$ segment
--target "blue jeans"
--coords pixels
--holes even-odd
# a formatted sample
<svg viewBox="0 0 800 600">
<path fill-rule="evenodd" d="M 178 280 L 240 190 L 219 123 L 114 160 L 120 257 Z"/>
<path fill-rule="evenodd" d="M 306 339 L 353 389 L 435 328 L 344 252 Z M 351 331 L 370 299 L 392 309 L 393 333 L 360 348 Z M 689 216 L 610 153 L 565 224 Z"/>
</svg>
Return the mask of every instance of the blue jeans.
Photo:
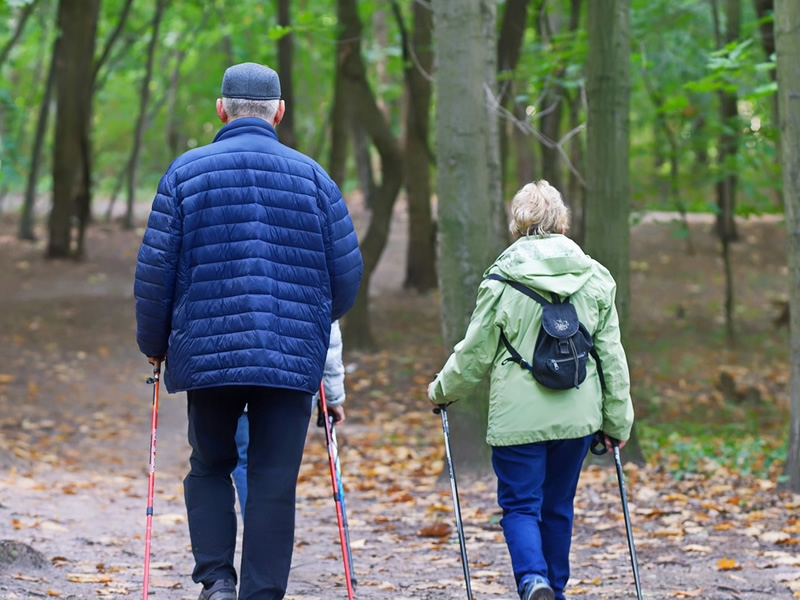
<svg viewBox="0 0 800 600">
<path fill-rule="evenodd" d="M 592 439 L 591 435 L 583 438 L 542 442 L 521 445 L 492 448 L 492 462 L 498 481 L 498 503 L 503 513 L 501 524 L 511 558 L 512 567 L 520 596 L 527 581 L 537 577 L 546 579 L 554 591 L 556 600 L 564 600 L 564 590 L 569 578 L 569 559 L 574 513 L 573 504 L 582 465 Z"/>
<path fill-rule="evenodd" d="M 251 600 L 278 600 L 284 597 L 289 577 L 294 541 L 296 486 L 311 414 L 311 394 L 285 389 L 250 386 L 222 386 L 188 391 L 188 435 L 191 446 L 190 471 L 184 480 L 184 488 L 192 550 L 195 562 L 192 578 L 195 582 L 209 585 L 220 579 L 238 580 L 233 562 L 236 543 L 235 495 L 231 475 L 239 459 L 235 436 L 240 416 L 247 405 L 251 437 L 248 450 L 248 511 L 244 529 L 240 575 L 239 597 Z"/>
<path fill-rule="evenodd" d="M 235 436 L 238 453 L 238 462 L 232 474 L 234 484 L 239 501 L 242 518 L 244 520 L 247 492 L 247 450 L 249 442 L 249 422 L 246 410 L 239 419 Z"/>
</svg>

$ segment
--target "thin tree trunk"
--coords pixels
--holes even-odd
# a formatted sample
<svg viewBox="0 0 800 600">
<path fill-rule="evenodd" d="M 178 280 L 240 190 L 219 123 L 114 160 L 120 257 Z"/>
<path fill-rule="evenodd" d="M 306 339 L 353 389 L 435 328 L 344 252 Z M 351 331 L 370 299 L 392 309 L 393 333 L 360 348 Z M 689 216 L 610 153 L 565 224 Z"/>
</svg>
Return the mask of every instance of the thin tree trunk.
<svg viewBox="0 0 800 600">
<path fill-rule="evenodd" d="M 33 0 L 23 7 L 17 19 L 14 30 L 11 36 L 4 46 L 0 50 L 0 69 L 2 68 L 11 51 L 20 38 L 24 30 L 26 24 L 29 18 L 37 7 L 39 0 Z"/>
<path fill-rule="evenodd" d="M 108 38 L 98 58 L 95 62 L 92 77 L 93 85 L 95 85 L 98 79 L 98 74 L 100 70 L 107 62 L 116 43 L 124 28 L 132 6 L 133 0 L 125 0 L 114 28 Z"/>
<path fill-rule="evenodd" d="M 787 486 L 796 493 L 800 493 L 800 150 L 800 37 L 800 5 L 794 0 L 775 0 L 775 37 L 777 52 L 778 99 L 781 131 L 783 190 L 786 218 L 787 242 L 787 256 L 789 271 L 791 393 L 791 404 L 787 456 L 784 473 L 788 480 Z"/>
<path fill-rule="evenodd" d="M 338 17 L 341 29 L 339 58 L 337 79 L 340 85 L 341 100 L 360 117 L 367 133 L 381 158 L 382 174 L 381 182 L 377 189 L 369 226 L 360 243 L 364 266 L 361 285 L 355 305 L 348 314 L 343 323 L 343 334 L 352 349 L 371 349 L 377 346 L 372 333 L 369 316 L 369 282 L 388 239 L 390 224 L 395 202 L 403 181 L 402 156 L 390 127 L 381 110 L 366 78 L 365 66 L 361 54 L 361 39 L 362 25 L 358 15 L 356 0 L 337 0 Z"/>
<path fill-rule="evenodd" d="M 738 99 L 735 92 L 721 91 L 719 95 L 720 99 L 720 114 L 722 129 L 718 143 L 718 161 L 720 177 L 715 187 L 718 207 L 717 230 L 722 246 L 722 255 L 725 277 L 725 327 L 727 339 L 731 344 L 735 343 L 736 337 L 733 311 L 734 303 L 734 284 L 732 276 L 733 270 L 730 261 L 730 245 L 739 239 L 735 223 L 736 196 L 738 180 L 735 164 L 738 147 Z M 740 0 L 725 0 L 726 25 L 719 44 L 719 48 L 738 39 L 740 30 L 741 9 Z M 717 10 L 716 0 L 713 1 L 713 10 Z M 715 23 L 720 20 L 716 16 Z"/>
<path fill-rule="evenodd" d="M 392 5 L 403 43 L 404 69 L 407 104 L 405 134 L 404 168 L 408 210 L 408 239 L 404 288 L 425 292 L 435 288 L 437 284 L 435 253 L 435 228 L 432 217 L 431 204 L 431 168 L 433 161 L 429 138 L 432 89 L 430 77 L 433 70 L 433 15 L 430 7 L 412 0 L 412 10 L 414 25 L 413 36 L 408 36 L 398 2 L 393 0 Z"/>
<path fill-rule="evenodd" d="M 501 25 L 497 51 L 498 59 L 498 101 L 500 105 L 513 114 L 514 118 L 527 120 L 527 116 L 514 99 L 515 94 L 516 82 L 513 76 L 521 52 L 521 48 L 527 23 L 530 0 L 508 0 L 505 5 Z M 505 190 L 506 175 L 508 171 L 508 158 L 512 140 L 520 135 L 519 128 L 504 122 L 499 131 L 499 139 L 502 189 Z M 512 187 L 518 188 L 530 179 L 516 181 Z M 527 151 L 523 151 L 524 158 L 529 159 L 531 154 Z M 531 144 L 530 138 L 524 143 Z M 521 160 L 518 153 L 518 165 Z"/>
<path fill-rule="evenodd" d="M 146 65 L 146 70 L 142 82 L 140 94 L 140 108 L 134 134 L 134 142 L 129 162 L 127 205 L 123 228 L 132 230 L 134 223 L 133 214 L 136 191 L 136 174 L 140 149 L 145 131 L 147 110 L 150 96 L 150 83 L 152 79 L 155 53 L 158 40 L 159 29 L 168 0 L 157 0 L 153 17 L 151 37 L 148 43 Z"/>
<path fill-rule="evenodd" d="M 53 42 L 53 49 L 44 93 L 39 110 L 31 156 L 31 162 L 27 180 L 18 236 L 21 239 L 34 240 L 35 206 L 37 185 L 41 166 L 41 157 L 48 126 L 53 92 L 55 81 L 55 67 L 59 44 L 58 39 Z"/>
</svg>

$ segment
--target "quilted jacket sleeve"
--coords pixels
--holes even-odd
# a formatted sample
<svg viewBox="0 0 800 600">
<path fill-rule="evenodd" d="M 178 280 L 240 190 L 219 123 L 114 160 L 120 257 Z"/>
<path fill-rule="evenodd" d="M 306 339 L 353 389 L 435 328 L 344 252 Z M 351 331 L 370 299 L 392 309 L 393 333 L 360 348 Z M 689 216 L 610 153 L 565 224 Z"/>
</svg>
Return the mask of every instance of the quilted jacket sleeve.
<svg viewBox="0 0 800 600">
<path fill-rule="evenodd" d="M 326 247 L 332 299 L 332 321 L 341 318 L 355 303 L 362 276 L 363 264 L 356 233 L 344 199 L 334 182 L 327 177 L 323 177 L 319 185 L 322 208 L 327 218 L 327 232 Z"/>
<path fill-rule="evenodd" d="M 147 356 L 162 356 L 166 354 L 171 327 L 178 257 L 182 234 L 174 202 L 169 171 L 160 181 L 138 256 L 135 275 L 134 292 L 136 303 L 137 343 L 141 352 Z"/>
</svg>

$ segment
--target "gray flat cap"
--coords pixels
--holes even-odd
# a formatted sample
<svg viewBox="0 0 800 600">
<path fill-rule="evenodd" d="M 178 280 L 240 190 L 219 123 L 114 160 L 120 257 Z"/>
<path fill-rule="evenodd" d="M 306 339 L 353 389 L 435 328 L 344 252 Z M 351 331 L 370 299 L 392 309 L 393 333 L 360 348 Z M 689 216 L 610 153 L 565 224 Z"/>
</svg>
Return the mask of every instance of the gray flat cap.
<svg viewBox="0 0 800 600">
<path fill-rule="evenodd" d="M 263 101 L 280 99 L 281 95 L 280 81 L 277 72 L 270 68 L 256 63 L 248 62 L 231 66 L 224 73 L 221 92 L 223 97 Z"/>
</svg>

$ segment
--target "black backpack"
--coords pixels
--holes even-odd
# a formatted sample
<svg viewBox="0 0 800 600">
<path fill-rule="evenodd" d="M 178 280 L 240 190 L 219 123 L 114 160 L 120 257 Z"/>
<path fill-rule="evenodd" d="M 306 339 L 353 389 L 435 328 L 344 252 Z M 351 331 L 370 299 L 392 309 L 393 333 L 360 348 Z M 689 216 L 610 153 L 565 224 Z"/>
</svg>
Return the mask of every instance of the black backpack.
<svg viewBox="0 0 800 600">
<path fill-rule="evenodd" d="M 501 339 L 511 356 L 501 363 L 515 362 L 529 371 L 538 382 L 545 387 L 557 390 L 564 390 L 579 387 L 586 377 L 586 365 L 589 354 L 595 359 L 602 388 L 606 388 L 600 359 L 594 347 L 592 337 L 579 319 L 574 306 L 569 301 L 569 296 L 562 301 L 557 294 L 552 294 L 553 300 L 549 301 L 526 286 L 495 274 L 490 274 L 485 278 L 504 282 L 538 302 L 543 307 L 541 327 L 536 342 L 531 363 L 527 362 L 512 345 L 501 329 Z"/>
</svg>

